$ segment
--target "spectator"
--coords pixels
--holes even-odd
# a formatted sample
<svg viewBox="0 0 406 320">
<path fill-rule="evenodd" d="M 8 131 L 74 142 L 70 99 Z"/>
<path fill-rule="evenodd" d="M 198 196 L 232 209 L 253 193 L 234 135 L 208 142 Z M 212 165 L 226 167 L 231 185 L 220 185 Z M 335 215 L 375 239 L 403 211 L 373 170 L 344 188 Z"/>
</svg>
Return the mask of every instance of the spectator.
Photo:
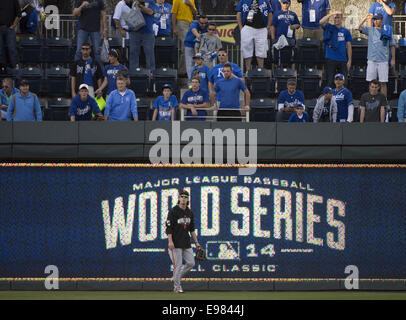
<svg viewBox="0 0 406 320">
<path fill-rule="evenodd" d="M 325 44 L 326 72 L 327 86 L 333 86 L 334 82 L 334 75 L 338 73 L 342 74 L 346 77 L 351 66 L 352 60 L 352 44 L 351 46 L 352 37 L 350 31 L 342 26 L 342 12 L 334 12 L 327 15 L 320 20 L 320 24 L 324 30 L 324 35 L 323 40 Z M 334 25 L 328 23 L 330 16 L 334 16 Z"/>
<path fill-rule="evenodd" d="M 366 80 L 369 82 L 378 78 L 381 86 L 381 92 L 387 97 L 387 87 L 389 68 L 388 62 L 389 60 L 389 55 L 391 52 L 391 59 L 390 64 L 393 68 L 395 65 L 395 43 L 392 37 L 389 41 L 381 38 L 385 31 L 385 27 L 383 24 L 383 16 L 379 13 L 375 15 L 369 14 L 359 23 L 358 28 L 359 31 L 368 36 L 367 73 Z M 362 26 L 368 18 L 368 27 L 362 27 Z M 372 27 L 372 20 L 375 20 L 375 27 Z"/>
<path fill-rule="evenodd" d="M 283 122 L 289 120 L 290 116 L 295 112 L 294 108 L 296 104 L 300 102 L 304 105 L 304 99 L 305 101 L 304 95 L 302 91 L 296 89 L 297 87 L 297 80 L 292 78 L 287 81 L 287 89 L 282 91 L 279 95 L 278 100 L 278 111 L 276 115 L 276 122 Z"/>
<path fill-rule="evenodd" d="M 406 122 L 406 89 L 401 92 L 401 93 L 398 100 L 398 108 L 397 112 L 398 122 Z M 406 11 L 406 8 L 405 9 Z"/>
<path fill-rule="evenodd" d="M 264 61 L 267 56 L 268 47 L 268 43 L 267 39 L 271 29 L 272 15 L 273 10 L 268 0 L 240 0 L 236 8 L 237 15 L 237 21 L 241 35 L 241 49 L 243 57 L 245 61 L 246 70 L 250 70 L 254 49 L 258 67 L 263 68 L 264 66 Z"/>
<path fill-rule="evenodd" d="M 190 75 L 193 67 L 193 57 L 195 53 L 195 41 L 201 41 L 201 34 L 206 33 L 207 31 L 208 20 L 206 16 L 201 15 L 197 21 L 193 21 L 186 35 L 184 42 L 186 71 L 188 76 Z"/>
<path fill-rule="evenodd" d="M 393 3 L 388 1 L 380 0 L 375 1 L 377 2 L 372 3 L 369 9 L 368 13 L 374 15 L 379 14 L 377 13 L 382 14 L 383 18 L 383 25 L 387 25 L 392 27 L 392 20 L 396 9 L 396 5 Z"/>
<path fill-rule="evenodd" d="M 313 38 L 317 39 L 322 40 L 323 36 L 323 31 L 320 27 L 320 20 L 325 16 L 329 14 L 331 8 L 330 5 L 329 0 L 317 0 L 319 1 L 311 0 L 302 0 L 302 16 L 303 38 Z"/>
<path fill-rule="evenodd" d="M 37 95 L 29 91 L 29 82 L 24 79 L 20 83 L 20 93 L 17 93 L 11 97 L 8 109 L 7 110 L 7 121 L 42 121 L 42 113 L 41 109 Z"/>
<path fill-rule="evenodd" d="M 155 70 L 155 56 L 154 52 L 155 40 L 155 35 L 153 30 L 154 16 L 153 18 L 154 11 L 149 7 L 153 7 L 153 0 L 148 0 L 142 1 L 136 0 L 141 11 L 144 17 L 146 24 L 145 26 L 136 31 L 130 31 L 130 68 L 140 68 L 139 59 L 140 55 L 142 46 L 145 56 L 146 60 L 146 68 L 150 70 Z"/>
<path fill-rule="evenodd" d="M 344 87 L 345 79 L 344 75 L 340 74 L 336 74 L 334 78 L 335 86 L 336 87 L 333 91 L 333 97 L 335 98 L 337 106 L 337 117 L 336 122 L 353 122 L 354 107 L 352 93 L 348 89 Z"/>
<path fill-rule="evenodd" d="M 224 78 L 223 69 L 224 65 L 228 64 L 231 65 L 232 69 L 233 75 L 243 80 L 243 75 L 241 70 L 240 67 L 233 63 L 228 61 L 228 55 L 227 50 L 223 48 L 218 51 L 218 64 L 211 69 L 209 76 L 209 93 L 211 97 L 213 90 L 214 86 L 219 79 L 223 79 Z"/>
<path fill-rule="evenodd" d="M 104 2 L 103 0 L 76 0 L 73 15 L 79 18 L 79 22 L 80 28 L 77 34 L 77 50 L 75 56 L 75 61 L 79 61 L 81 58 L 81 49 L 83 44 L 88 42 L 88 37 L 90 37 L 94 50 L 95 59 L 102 65 L 102 62 L 100 57 L 101 47 L 101 37 L 106 38 L 108 30 L 107 19 Z M 103 27 L 101 34 L 100 32 L 101 19 Z"/>
<path fill-rule="evenodd" d="M 329 87 L 324 87 L 322 94 L 317 100 L 317 102 L 313 112 L 313 122 L 336 122 L 337 116 L 337 104 L 334 96 L 333 95 L 333 90 Z"/>
<path fill-rule="evenodd" d="M 158 120 L 169 121 L 175 121 L 175 111 L 178 106 L 178 102 L 176 96 L 172 94 L 173 92 L 171 84 L 164 84 L 162 88 L 162 95 L 158 97 L 155 101 L 153 105 L 154 112 L 153 114 L 152 121 Z"/>
<path fill-rule="evenodd" d="M 111 92 L 107 100 L 106 105 L 105 111 L 104 115 L 106 120 L 117 121 L 130 121 L 132 116 L 134 121 L 138 120 L 137 104 L 136 99 L 134 92 L 126 87 L 127 83 L 127 78 L 120 76 L 117 79 L 117 89 Z"/>
<path fill-rule="evenodd" d="M 104 67 L 104 80 L 100 87 L 95 91 L 95 95 L 99 98 L 103 95 L 103 91 L 107 86 L 107 95 L 108 95 L 113 91 L 117 89 L 116 82 L 117 73 L 121 70 L 124 69 L 128 70 L 125 66 L 119 63 L 119 52 L 115 49 L 111 49 L 109 53 L 109 60 L 110 64 Z"/>
<path fill-rule="evenodd" d="M 200 81 L 200 87 L 208 92 L 209 92 L 208 81 L 208 80 L 210 73 L 210 68 L 206 65 L 204 63 L 203 56 L 199 53 L 197 53 L 193 58 L 195 65 L 192 70 L 191 79 L 194 75 L 195 76 L 199 77 Z"/>
<path fill-rule="evenodd" d="M 1 0 L 0 3 L 0 67 L 5 70 L 8 62 L 6 56 L 5 48 L 7 48 L 10 66 L 14 69 L 18 63 L 18 56 L 16 40 L 16 34 L 15 30 L 20 18 L 21 11 L 20 6 L 17 0 Z"/>
<path fill-rule="evenodd" d="M 218 97 L 219 105 L 219 109 L 217 114 L 218 118 L 218 121 L 239 121 L 241 120 L 234 117 L 241 117 L 240 111 L 228 109 L 240 109 L 239 94 L 240 90 L 244 92 L 245 98 L 245 106 L 242 110 L 249 111 L 250 107 L 250 92 L 246 87 L 242 80 L 234 76 L 233 75 L 232 64 L 225 64 L 223 68 L 224 79 L 218 80 L 215 85 L 213 92 L 210 97 L 211 99 L 212 109 L 216 108 L 215 103 L 216 97 Z M 231 118 L 221 118 L 223 117 L 233 117 Z"/>
<path fill-rule="evenodd" d="M 103 116 L 94 98 L 89 95 L 89 88 L 87 84 L 81 84 L 79 87 L 79 92 L 75 98 L 73 98 L 70 107 L 70 119 L 72 122 L 77 121 L 87 121 L 92 119 L 92 113 L 99 117 Z"/>
<path fill-rule="evenodd" d="M 155 23 L 158 27 L 157 32 L 157 36 L 161 36 L 170 37 L 172 32 L 171 23 L 171 15 L 172 5 L 164 2 L 166 1 L 164 0 L 156 0 L 156 4 L 155 2 L 152 7 L 154 14 Z"/>
<path fill-rule="evenodd" d="M 292 114 L 289 119 L 288 122 L 309 122 L 309 120 L 308 116 L 306 112 L 304 112 L 304 104 L 300 103 L 302 102 L 297 102 L 295 105 L 295 112 L 293 113 Z"/>
<path fill-rule="evenodd" d="M 276 43 L 283 34 L 287 38 L 288 46 L 292 49 L 289 50 L 290 54 L 290 58 L 284 59 L 290 61 L 292 56 L 292 52 L 296 42 L 295 34 L 295 30 L 300 28 L 300 22 L 295 12 L 289 10 L 291 4 L 291 0 L 281 0 L 282 2 L 281 10 L 273 14 L 271 26 L 271 35 L 272 43 Z M 277 50 L 278 57 L 274 57 L 278 60 L 278 65 L 282 65 L 281 64 L 280 50 Z"/>
<path fill-rule="evenodd" d="M 207 115 L 205 110 L 195 110 L 198 108 L 209 108 L 209 96 L 208 91 L 200 87 L 201 79 L 197 76 L 192 76 L 191 82 L 192 88 L 185 92 L 183 96 L 181 101 L 180 108 L 187 110 L 186 117 L 194 116 L 196 118 L 189 118 L 185 120 L 204 121 L 206 116 Z"/>
<path fill-rule="evenodd" d="M 278 0 L 270 0 L 270 3 L 273 11 L 273 15 L 275 14 L 282 9 L 281 4 L 282 3 Z"/>
<path fill-rule="evenodd" d="M 388 105 L 387 99 L 383 94 L 378 92 L 380 85 L 379 81 L 374 80 L 369 83 L 369 92 L 365 93 L 361 96 L 360 103 L 360 123 L 367 122 L 385 122 L 385 117 L 386 115 L 385 110 Z"/>
<path fill-rule="evenodd" d="M 123 39 L 129 39 L 129 34 L 130 28 L 127 24 L 126 20 L 123 17 L 130 12 L 132 0 L 122 0 L 117 3 L 117 4 L 114 11 L 113 18 L 116 28 L 117 31 L 122 38 Z"/>
<path fill-rule="evenodd" d="M 179 49 L 180 53 L 179 62 L 179 66 L 178 71 L 181 76 L 187 73 L 187 77 L 190 74 L 186 72 L 185 53 L 185 48 L 184 43 L 186 36 L 193 21 L 193 17 L 197 14 L 197 12 L 194 0 L 173 0 L 172 12 L 172 28 L 174 36 L 178 38 L 180 44 Z"/>
<path fill-rule="evenodd" d="M 10 100 L 13 95 L 20 92 L 20 90 L 14 87 L 14 83 L 13 79 L 9 78 L 5 78 L 2 82 L 2 88 L 0 91 L 0 95 L 1 115 L 1 119 L 7 120 L 7 111 Z"/>
<path fill-rule="evenodd" d="M 40 6 L 37 3 L 29 1 L 24 5 L 23 6 L 20 2 L 21 12 L 21 18 L 19 23 L 20 31 L 23 34 L 31 34 L 35 35 L 37 33 L 38 23 L 38 15 L 39 11 L 37 11 L 36 5 Z"/>
<path fill-rule="evenodd" d="M 71 82 L 71 89 L 72 99 L 76 96 L 78 90 L 78 86 L 83 83 L 87 84 L 89 87 L 89 92 L 90 96 L 94 97 L 95 87 L 99 88 L 102 84 L 102 80 L 103 72 L 100 64 L 91 57 L 91 52 L 92 50 L 90 44 L 84 43 L 81 47 L 82 56 L 80 61 L 75 61 L 70 70 Z"/>
<path fill-rule="evenodd" d="M 222 48 L 222 44 L 220 39 L 216 33 L 216 24 L 212 22 L 209 25 L 206 33 L 202 34 L 200 40 L 196 42 L 195 47 L 195 53 L 199 53 L 204 57 L 204 62 L 207 66 L 214 67 L 214 59 L 217 55 L 217 51 Z"/>
</svg>

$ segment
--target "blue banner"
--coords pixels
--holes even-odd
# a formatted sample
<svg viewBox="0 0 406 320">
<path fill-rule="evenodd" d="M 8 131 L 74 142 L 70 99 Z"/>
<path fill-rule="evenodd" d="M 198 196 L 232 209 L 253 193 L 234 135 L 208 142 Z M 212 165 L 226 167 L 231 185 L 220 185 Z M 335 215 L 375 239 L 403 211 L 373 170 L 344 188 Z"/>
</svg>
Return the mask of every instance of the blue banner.
<svg viewBox="0 0 406 320">
<path fill-rule="evenodd" d="M 60 278 L 171 278 L 171 264 L 167 249 L 165 225 L 168 210 L 178 202 L 178 191 L 185 188 L 190 192 L 192 209 L 199 241 L 206 250 L 208 259 L 197 263 L 189 276 L 195 278 L 292 278 L 342 279 L 346 277 L 345 268 L 350 265 L 357 265 L 361 279 L 406 279 L 406 199 L 405 194 L 406 168 L 393 166 L 297 166 L 281 165 L 261 166 L 253 176 L 238 176 L 238 167 L 175 167 L 123 165 L 116 166 L 100 165 L 31 165 L 23 166 L 3 165 L 0 170 L 0 278 L 18 278 L 43 277 L 46 265 L 57 265 Z"/>
</svg>

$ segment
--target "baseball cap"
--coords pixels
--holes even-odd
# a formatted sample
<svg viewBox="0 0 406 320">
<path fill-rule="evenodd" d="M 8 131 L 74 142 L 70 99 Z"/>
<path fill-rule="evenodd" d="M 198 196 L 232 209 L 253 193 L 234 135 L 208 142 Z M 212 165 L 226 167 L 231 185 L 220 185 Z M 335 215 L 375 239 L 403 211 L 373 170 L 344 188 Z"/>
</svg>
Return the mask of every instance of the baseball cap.
<svg viewBox="0 0 406 320">
<path fill-rule="evenodd" d="M 20 86 L 23 85 L 29 85 L 29 83 L 27 79 L 22 79 L 20 82 Z"/>
<path fill-rule="evenodd" d="M 162 90 L 164 90 L 165 88 L 169 88 L 172 92 L 173 90 L 171 84 L 165 84 L 162 86 Z"/>
<path fill-rule="evenodd" d="M 179 194 L 179 196 L 185 195 L 185 196 L 189 197 L 189 195 L 188 191 L 184 190 L 182 190 Z"/>
<path fill-rule="evenodd" d="M 325 94 L 329 94 L 333 92 L 331 87 L 326 87 L 324 88 L 322 93 Z"/>
<path fill-rule="evenodd" d="M 372 19 L 375 20 L 375 19 L 379 19 L 379 20 L 383 19 L 383 15 L 380 13 L 378 13 L 374 15 Z"/>
<path fill-rule="evenodd" d="M 82 90 L 80 89 L 84 88 L 89 91 L 89 86 L 86 84 L 82 84 L 79 86 L 79 90 Z"/>
<path fill-rule="evenodd" d="M 292 1 L 288 0 L 281 0 L 282 3 L 289 3 Z"/>
<path fill-rule="evenodd" d="M 300 102 L 297 102 L 297 104 L 296 102 L 294 106 L 295 108 L 300 107 L 304 108 L 304 104 Z"/>
<path fill-rule="evenodd" d="M 336 74 L 334 77 L 334 79 L 338 78 L 342 80 L 345 80 L 345 78 L 343 74 Z"/>
<path fill-rule="evenodd" d="M 290 79 L 287 81 L 287 85 L 296 85 L 297 83 L 296 79 L 292 79 L 294 78 Z"/>
<path fill-rule="evenodd" d="M 193 57 L 193 59 L 199 59 L 197 58 L 203 59 L 203 57 L 201 53 L 196 53 Z"/>
</svg>

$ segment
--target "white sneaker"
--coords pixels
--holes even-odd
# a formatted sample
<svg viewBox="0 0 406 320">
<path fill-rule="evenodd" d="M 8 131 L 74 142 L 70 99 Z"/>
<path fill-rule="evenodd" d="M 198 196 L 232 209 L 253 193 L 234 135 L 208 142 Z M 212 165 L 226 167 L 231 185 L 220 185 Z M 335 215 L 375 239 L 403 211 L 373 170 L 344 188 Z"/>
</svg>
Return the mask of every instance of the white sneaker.
<svg viewBox="0 0 406 320">
<path fill-rule="evenodd" d="M 178 292 L 181 293 L 183 293 L 183 290 L 181 286 L 178 287 Z"/>
</svg>

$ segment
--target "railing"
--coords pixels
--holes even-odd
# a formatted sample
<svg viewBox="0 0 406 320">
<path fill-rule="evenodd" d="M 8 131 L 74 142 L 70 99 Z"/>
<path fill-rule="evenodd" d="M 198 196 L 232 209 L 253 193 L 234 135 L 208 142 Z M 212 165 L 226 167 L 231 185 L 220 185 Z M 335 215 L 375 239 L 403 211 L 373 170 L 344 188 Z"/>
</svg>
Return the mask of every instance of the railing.
<svg viewBox="0 0 406 320">
<path fill-rule="evenodd" d="M 186 116 L 186 114 L 187 110 L 180 108 L 180 120 L 183 121 L 190 119 L 194 119 L 199 118 L 205 119 L 209 121 L 217 121 L 217 119 L 240 119 L 244 122 L 249 122 L 249 111 L 244 110 L 240 109 L 224 109 L 222 110 L 237 111 L 241 111 L 241 116 L 219 116 L 217 115 L 218 109 L 216 110 L 211 110 L 207 108 L 194 108 L 197 110 L 201 110 L 206 111 L 206 112 L 206 116 L 196 115 L 198 116 Z M 209 112 L 212 111 L 212 114 L 207 113 L 208 112 Z"/>
</svg>

